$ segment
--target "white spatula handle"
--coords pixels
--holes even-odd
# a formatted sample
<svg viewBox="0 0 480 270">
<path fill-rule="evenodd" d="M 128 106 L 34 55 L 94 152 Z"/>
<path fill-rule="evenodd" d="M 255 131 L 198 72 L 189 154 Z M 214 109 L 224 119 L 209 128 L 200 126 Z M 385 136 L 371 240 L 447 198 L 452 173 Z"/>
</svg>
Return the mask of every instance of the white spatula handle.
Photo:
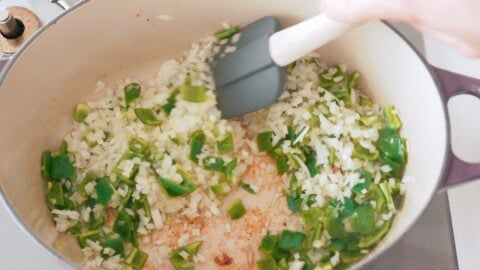
<svg viewBox="0 0 480 270">
<path fill-rule="evenodd" d="M 280 66 L 285 66 L 291 63 L 312 51 L 333 40 L 348 31 L 358 26 L 334 21 L 321 14 L 300 23 L 287 28 L 272 35 L 269 40 L 269 44 L 270 56 L 275 63 Z"/>
</svg>

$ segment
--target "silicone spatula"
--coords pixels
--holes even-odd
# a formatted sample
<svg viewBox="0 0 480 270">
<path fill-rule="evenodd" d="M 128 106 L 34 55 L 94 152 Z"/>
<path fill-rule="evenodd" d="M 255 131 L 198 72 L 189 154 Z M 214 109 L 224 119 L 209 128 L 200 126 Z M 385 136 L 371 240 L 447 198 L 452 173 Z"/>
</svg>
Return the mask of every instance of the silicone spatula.
<svg viewBox="0 0 480 270">
<path fill-rule="evenodd" d="M 300 23 L 281 30 L 278 21 L 271 16 L 260 19 L 242 29 L 240 38 L 236 44 L 227 44 L 222 47 L 235 46 L 235 51 L 230 53 L 220 53 L 213 67 L 213 75 L 216 83 L 218 107 L 222 113 L 222 118 L 230 118 L 240 116 L 260 109 L 274 103 L 283 91 L 286 78 L 285 66 L 320 47 L 355 27 L 356 26 L 334 21 L 323 15 L 319 15 Z"/>
</svg>

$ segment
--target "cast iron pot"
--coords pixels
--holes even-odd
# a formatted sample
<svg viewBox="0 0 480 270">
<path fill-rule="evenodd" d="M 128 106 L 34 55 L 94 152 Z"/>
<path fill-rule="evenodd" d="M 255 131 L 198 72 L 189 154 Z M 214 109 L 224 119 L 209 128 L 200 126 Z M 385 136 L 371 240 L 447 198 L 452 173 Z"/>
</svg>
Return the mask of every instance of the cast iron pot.
<svg viewBox="0 0 480 270">
<path fill-rule="evenodd" d="M 0 192 L 4 202 L 27 233 L 53 253 L 76 268 L 81 264 L 81 252 L 74 239 L 56 231 L 45 202 L 45 181 L 40 178 L 40 155 L 43 149 L 56 149 L 64 134 L 69 130 L 74 106 L 81 101 L 96 99 L 94 91 L 97 80 L 114 83 L 126 77 L 144 79 L 154 77 L 162 61 L 177 56 L 196 40 L 215 31 L 221 22 L 227 21 L 241 26 L 267 15 L 274 15 L 286 26 L 313 16 L 318 12 L 318 0 L 293 1 L 289 0 L 264 1 L 246 0 L 161 0 L 85 0 L 44 27 L 9 61 L 0 64 L 4 68 L 0 83 L 0 152 L 2 156 L 0 164 Z M 360 27 L 319 50 L 326 60 L 333 63 L 346 63 L 350 68 L 359 70 L 362 75 L 361 85 L 376 102 L 395 105 L 401 113 L 403 124 L 402 135 L 407 138 L 409 159 L 405 174 L 415 178 L 410 184 L 402 207 L 395 218 L 390 232 L 370 254 L 354 265 L 354 269 L 364 265 L 381 254 L 404 235 L 422 213 L 432 198 L 440 189 L 480 177 L 480 164 L 472 164 L 461 161 L 451 152 L 449 123 L 446 105 L 448 98 L 464 92 L 480 97 L 480 81 L 432 67 L 397 33 L 384 23 L 372 22 Z"/>
</svg>

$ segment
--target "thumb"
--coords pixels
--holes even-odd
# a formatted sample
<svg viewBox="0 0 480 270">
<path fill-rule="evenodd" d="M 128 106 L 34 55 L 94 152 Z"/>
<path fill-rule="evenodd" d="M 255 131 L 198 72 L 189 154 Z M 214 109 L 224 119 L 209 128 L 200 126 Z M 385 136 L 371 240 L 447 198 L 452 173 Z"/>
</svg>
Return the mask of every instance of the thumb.
<svg viewBox="0 0 480 270">
<path fill-rule="evenodd" d="M 320 9 L 330 18 L 341 21 L 351 23 L 359 23 L 374 19 L 385 19 L 402 20 L 408 17 L 407 10 L 405 7 L 405 1 L 397 0 L 322 0 L 320 4 Z"/>
</svg>

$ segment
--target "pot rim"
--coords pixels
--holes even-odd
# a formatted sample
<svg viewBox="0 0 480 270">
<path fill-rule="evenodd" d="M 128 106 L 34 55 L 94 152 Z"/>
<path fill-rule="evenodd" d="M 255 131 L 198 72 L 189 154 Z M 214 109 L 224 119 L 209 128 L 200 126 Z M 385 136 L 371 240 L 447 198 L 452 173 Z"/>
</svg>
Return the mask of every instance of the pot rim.
<svg viewBox="0 0 480 270">
<path fill-rule="evenodd" d="M 435 191 L 437 191 L 441 188 L 449 170 L 448 165 L 452 159 L 450 125 L 450 121 L 447 108 L 447 99 L 442 86 L 433 69 L 425 57 L 419 51 L 405 36 L 392 26 L 388 21 L 380 21 L 404 41 L 420 60 L 422 64 L 427 70 L 436 87 L 438 93 L 441 98 L 446 131 L 446 147 L 444 150 L 443 162 L 440 175 L 436 183 Z M 0 88 L 12 67 L 25 50 L 45 31 L 64 17 L 75 11 L 82 6 L 90 2 L 92 0 L 81 0 L 69 9 L 64 11 L 39 29 L 9 60 L 2 72 L 0 74 Z M 15 222 L 32 240 L 46 249 L 69 268 L 75 268 L 78 266 L 69 259 L 61 255 L 54 249 L 46 244 L 22 222 L 7 198 L 2 187 L 0 185 L 0 201 L 5 207 L 7 211 L 13 218 Z M 385 246 L 383 251 L 373 256 L 369 256 L 359 263 L 353 266 L 353 269 L 357 269 L 371 262 L 383 253 L 388 250 L 404 236 L 418 220 L 420 216 L 424 213 L 436 192 L 433 192 L 428 199 L 428 203 L 423 205 L 421 210 L 418 214 L 407 227 L 403 234 L 397 236 L 396 240 Z"/>
</svg>

